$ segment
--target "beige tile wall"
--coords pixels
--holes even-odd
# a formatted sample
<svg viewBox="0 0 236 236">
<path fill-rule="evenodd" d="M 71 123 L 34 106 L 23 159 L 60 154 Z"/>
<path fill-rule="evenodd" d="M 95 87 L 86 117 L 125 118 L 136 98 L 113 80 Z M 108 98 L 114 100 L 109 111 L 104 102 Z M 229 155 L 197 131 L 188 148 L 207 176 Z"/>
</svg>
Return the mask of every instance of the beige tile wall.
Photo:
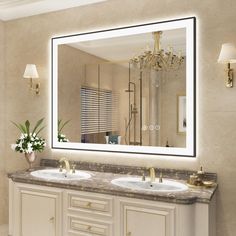
<svg viewBox="0 0 236 236">
<path fill-rule="evenodd" d="M 165 146 L 168 139 L 169 146 L 180 147 L 186 147 L 186 133 L 179 133 L 177 129 L 178 125 L 178 96 L 182 95 L 186 95 L 186 68 L 185 64 L 177 71 L 179 72 L 174 71 L 166 72 L 168 73 L 159 74 L 160 78 L 162 78 L 162 82 L 160 87 L 159 87 L 161 95 L 160 94 L 161 106 L 161 117 L 160 121 L 161 127 L 160 131 L 161 133 L 161 146 Z"/>
<path fill-rule="evenodd" d="M 2 21 L 0 21 L 0 81 L 2 85 L 0 87 L 0 104 L 1 102 L 0 109 L 0 121 L 1 119 L 0 126 L 0 133 L 1 137 L 4 137 L 4 125 L 3 127 L 4 119 L 5 115 L 4 117 L 5 102 L 3 102 L 4 98 L 4 95 L 3 95 L 5 88 L 4 89 L 5 83 L 4 69 L 5 49 L 4 51 L 5 42 L 4 25 Z M 0 159 L 1 157 L 0 166 L 0 171 L 4 169 L 4 152 L 3 154 L 4 145 L 1 141 L 0 143 Z"/>
<path fill-rule="evenodd" d="M 208 171 L 217 172 L 219 179 L 219 189 L 217 193 L 217 236 L 234 236 L 236 228 L 236 190 L 235 186 L 236 172 L 236 147 L 235 143 L 236 137 L 236 87 L 227 90 L 224 85 L 224 66 L 216 63 L 222 42 L 236 42 L 236 16 L 235 12 L 236 6 L 235 0 L 207 0 L 203 1 L 195 0 L 110 0 L 110 1 L 91 6 L 84 7 L 17 20 L 6 23 L 6 74 L 5 78 L 6 86 L 6 95 L 1 102 L 1 106 L 6 105 L 6 112 L 2 118 L 5 134 L 1 133 L 2 140 L 6 141 L 6 145 L 2 146 L 3 154 L 0 158 L 6 161 L 1 161 L 0 166 L 5 162 L 5 171 L 10 171 L 23 168 L 26 164 L 22 156 L 11 151 L 9 145 L 14 142 L 18 134 L 17 130 L 10 124 L 9 120 L 21 121 L 27 119 L 35 120 L 44 116 L 49 123 L 50 107 L 50 40 L 52 36 L 70 33 L 83 32 L 106 28 L 110 28 L 140 23 L 195 15 L 198 19 L 198 65 L 197 96 L 198 106 L 197 117 L 198 125 L 197 130 L 198 138 L 197 159 L 181 158 L 161 157 L 154 156 L 111 154 L 84 152 L 67 152 L 51 151 L 49 146 L 41 156 L 57 158 L 63 155 L 77 159 L 96 162 L 163 167 L 197 169 L 200 163 Z M 29 94 L 27 90 L 27 82 L 21 79 L 26 63 L 37 63 L 42 85 L 42 91 L 39 97 Z M 49 140 L 50 124 L 44 132 L 45 137 Z M 7 205 L 5 208 L 1 208 L 1 212 L 7 213 Z M 6 195 L 0 194 L 0 203 Z M 6 222 L 7 218 L 1 218 L 1 223 Z M 0 35 L 0 46 L 2 40 Z"/>
<path fill-rule="evenodd" d="M 0 135 L 1 139 L 0 146 L 0 222 L 3 222 L 6 217 L 5 213 L 7 212 L 1 209 L 5 209 L 5 207 L 7 200 L 7 194 L 5 194 L 7 183 L 5 173 L 6 175 L 5 168 L 5 146 L 6 142 L 5 137 L 6 132 L 4 124 L 5 124 L 5 106 L 6 102 L 5 97 L 5 66 L 4 62 L 5 56 L 5 37 L 4 24 L 1 20 L 0 23 L 0 84 L 1 82 L 0 89 Z"/>
<path fill-rule="evenodd" d="M 59 47 L 58 55 L 58 67 L 60 68 L 58 71 L 59 85 L 59 102 L 58 100 L 59 108 L 59 119 L 62 119 L 63 122 L 69 120 L 69 123 L 63 128 L 62 133 L 66 135 L 70 142 L 81 142 L 81 131 L 77 121 L 81 120 L 80 113 L 81 108 L 80 107 L 81 102 L 80 99 L 80 91 L 81 85 L 92 86 L 97 89 L 98 85 L 98 63 L 105 62 L 102 59 L 74 48 L 67 45 L 63 45 Z M 94 81 L 88 81 L 92 79 Z"/>
</svg>

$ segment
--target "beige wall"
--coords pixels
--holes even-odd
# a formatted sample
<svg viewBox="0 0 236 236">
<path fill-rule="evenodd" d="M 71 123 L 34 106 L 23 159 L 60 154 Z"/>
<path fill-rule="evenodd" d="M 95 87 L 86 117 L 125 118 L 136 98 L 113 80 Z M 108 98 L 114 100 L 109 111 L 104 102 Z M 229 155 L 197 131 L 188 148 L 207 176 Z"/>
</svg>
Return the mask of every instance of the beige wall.
<svg viewBox="0 0 236 236">
<path fill-rule="evenodd" d="M 80 132 L 81 132 L 79 123 L 80 119 L 80 91 L 81 85 L 85 86 L 96 87 L 98 86 L 98 63 L 104 62 L 104 60 L 82 51 L 66 45 L 60 45 L 58 52 L 58 61 L 59 93 L 59 101 L 58 99 L 59 107 L 59 119 L 63 119 L 63 122 L 70 120 L 63 130 L 62 133 L 66 135 L 70 142 L 80 142 Z"/>
<path fill-rule="evenodd" d="M 186 133 L 179 133 L 177 129 L 178 125 L 178 112 L 177 108 L 178 104 L 178 96 L 182 95 L 186 95 L 186 68 L 184 63 L 183 65 L 178 71 L 174 71 L 164 72 L 161 76 L 162 76 L 160 90 L 161 96 L 160 94 L 161 106 L 161 118 L 160 122 L 161 126 L 160 130 L 161 136 L 161 146 L 165 146 L 167 141 L 170 146 L 179 147 L 186 147 Z"/>
<path fill-rule="evenodd" d="M 5 194 L 7 183 L 5 173 L 5 155 L 6 157 L 5 151 L 5 147 L 6 141 L 4 137 L 5 137 L 6 131 L 4 125 L 5 127 L 5 105 L 6 101 L 5 96 L 5 65 L 4 61 L 5 57 L 5 38 L 4 25 L 2 21 L 0 21 L 0 84 L 1 82 L 0 91 L 0 135 L 1 139 L 0 146 L 0 223 L 3 222 L 6 217 L 6 211 L 5 211 L 1 209 L 5 209 L 5 205 L 7 204 L 7 195 Z"/>
<path fill-rule="evenodd" d="M 78 56 L 76 49 L 66 45 L 60 45 L 58 49 L 58 119 L 62 121 L 62 124 L 69 120 L 69 123 L 63 128 L 62 133 L 72 142 L 76 142 L 80 141 L 80 126 L 76 124 L 80 118 L 80 96 L 79 98 L 81 82 L 84 76 L 84 67 L 77 64 L 80 59 L 80 53 Z"/>
<path fill-rule="evenodd" d="M 236 149 L 235 141 L 236 137 L 236 87 L 227 90 L 224 85 L 224 66 L 216 63 L 222 42 L 236 42 L 235 12 L 236 4 L 235 0 L 207 0 L 203 1 L 195 0 L 184 0 L 180 1 L 174 0 L 110 0 L 110 1 L 91 6 L 79 8 L 12 21 L 6 23 L 6 96 L 5 100 L 6 105 L 5 126 L 6 134 L 2 136 L 2 140 L 6 140 L 5 155 L 6 171 L 10 171 L 20 169 L 26 166 L 23 156 L 10 150 L 9 146 L 17 137 L 18 131 L 10 124 L 10 120 L 21 121 L 27 119 L 34 120 L 45 117 L 48 124 L 50 113 L 50 40 L 52 36 L 70 33 L 91 31 L 106 28 L 110 28 L 153 21 L 159 21 L 167 19 L 196 15 L 198 27 L 197 35 L 198 55 L 197 99 L 198 103 L 197 120 L 198 125 L 197 130 L 197 159 L 152 156 L 85 152 L 73 152 L 51 151 L 49 146 L 41 156 L 57 158 L 63 155 L 68 157 L 86 161 L 120 164 L 163 167 L 196 169 L 201 163 L 207 171 L 217 172 L 219 179 L 219 189 L 217 193 L 217 236 L 235 236 L 236 224 L 236 190 L 234 186 L 236 177 L 236 161 L 235 157 Z M 37 97 L 27 93 L 27 82 L 21 79 L 26 63 L 35 63 L 38 67 L 42 84 L 41 95 Z M 50 125 L 48 125 L 43 134 L 49 140 Z M 0 194 L 0 202 L 5 197 Z M 7 211 L 7 206 L 0 211 Z M 1 223 L 8 220 L 4 218 Z"/>
<path fill-rule="evenodd" d="M 123 75 L 116 71 L 114 73 L 114 68 L 119 67 L 109 63 L 103 59 L 93 55 L 67 45 L 60 45 L 58 52 L 58 62 L 59 92 L 58 96 L 59 112 L 59 119 L 63 119 L 63 122 L 70 120 L 70 121 L 65 127 L 62 132 L 68 138 L 70 142 L 81 142 L 80 128 L 81 128 L 79 123 L 80 119 L 80 110 L 81 112 L 80 103 L 81 103 L 80 96 L 80 90 L 81 86 L 86 86 L 91 87 L 96 89 L 98 88 L 108 90 L 117 90 L 116 85 L 113 89 L 113 80 L 115 81 Z M 100 143 L 105 143 L 104 133 L 100 135 L 94 135 L 97 137 L 96 140 L 100 137 Z M 116 76 L 116 79 L 112 78 Z M 128 80 L 126 76 L 126 81 Z"/>
<path fill-rule="evenodd" d="M 117 114 L 119 121 L 118 119 L 119 125 L 119 134 L 121 137 L 121 144 L 126 144 L 125 139 L 125 132 L 126 128 L 129 118 L 129 93 L 124 91 L 128 89 L 129 73 L 127 65 L 125 65 L 113 64 L 113 78 L 112 83 L 113 87 L 112 89 L 118 94 L 119 102 L 117 110 L 118 110 Z M 127 133 L 127 137 L 126 140 L 128 144 L 128 131 Z M 130 96 L 133 96 L 132 92 Z"/>
</svg>

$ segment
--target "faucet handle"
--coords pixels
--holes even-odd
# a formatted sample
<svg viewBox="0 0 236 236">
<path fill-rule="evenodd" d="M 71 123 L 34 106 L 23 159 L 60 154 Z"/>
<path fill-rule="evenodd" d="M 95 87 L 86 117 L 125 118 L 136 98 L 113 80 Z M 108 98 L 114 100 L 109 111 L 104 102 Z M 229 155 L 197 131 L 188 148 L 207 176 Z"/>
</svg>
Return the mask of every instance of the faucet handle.
<svg viewBox="0 0 236 236">
<path fill-rule="evenodd" d="M 63 170 L 63 166 L 61 164 L 59 167 L 59 172 L 62 172 Z"/>
<path fill-rule="evenodd" d="M 73 164 L 71 165 L 72 169 L 72 173 L 75 173 L 76 171 L 76 164 Z"/>
<path fill-rule="evenodd" d="M 145 181 L 146 179 L 145 173 L 143 173 L 142 177 L 142 181 Z"/>
<path fill-rule="evenodd" d="M 161 170 L 159 177 L 159 183 L 162 183 L 163 181 L 163 175 Z"/>
</svg>

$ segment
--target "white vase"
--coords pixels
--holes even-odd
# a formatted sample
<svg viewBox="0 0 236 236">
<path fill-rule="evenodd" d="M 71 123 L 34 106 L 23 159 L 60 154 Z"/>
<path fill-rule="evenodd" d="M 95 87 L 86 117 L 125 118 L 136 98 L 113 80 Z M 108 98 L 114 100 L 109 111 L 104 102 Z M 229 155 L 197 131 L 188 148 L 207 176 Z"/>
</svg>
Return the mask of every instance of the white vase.
<svg viewBox="0 0 236 236">
<path fill-rule="evenodd" d="M 36 159 L 36 155 L 35 152 L 30 152 L 32 153 L 25 153 L 25 157 L 27 161 L 29 164 L 29 169 L 27 170 L 33 170 L 33 163 L 34 163 Z"/>
</svg>

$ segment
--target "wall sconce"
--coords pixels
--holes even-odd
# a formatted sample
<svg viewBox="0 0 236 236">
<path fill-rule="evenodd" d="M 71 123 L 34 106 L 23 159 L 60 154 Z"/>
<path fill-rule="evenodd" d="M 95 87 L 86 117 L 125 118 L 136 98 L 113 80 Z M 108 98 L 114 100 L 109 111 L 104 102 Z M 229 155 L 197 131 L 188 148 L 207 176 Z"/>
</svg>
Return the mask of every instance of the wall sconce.
<svg viewBox="0 0 236 236">
<path fill-rule="evenodd" d="M 230 68 L 230 63 L 236 63 L 236 49 L 234 45 L 230 43 L 229 43 L 222 44 L 222 45 L 220 53 L 218 60 L 219 63 L 222 63 L 227 64 L 227 68 L 226 70 L 227 74 L 226 83 L 226 87 L 231 88 L 233 87 L 233 69 Z"/>
<path fill-rule="evenodd" d="M 25 70 L 23 77 L 23 78 L 30 79 L 30 80 L 29 84 L 30 88 L 31 91 L 35 91 L 36 95 L 39 95 L 40 93 L 40 84 L 38 83 L 36 83 L 34 87 L 33 80 L 34 79 L 39 78 L 39 77 L 36 66 L 35 64 L 27 64 Z"/>
</svg>

